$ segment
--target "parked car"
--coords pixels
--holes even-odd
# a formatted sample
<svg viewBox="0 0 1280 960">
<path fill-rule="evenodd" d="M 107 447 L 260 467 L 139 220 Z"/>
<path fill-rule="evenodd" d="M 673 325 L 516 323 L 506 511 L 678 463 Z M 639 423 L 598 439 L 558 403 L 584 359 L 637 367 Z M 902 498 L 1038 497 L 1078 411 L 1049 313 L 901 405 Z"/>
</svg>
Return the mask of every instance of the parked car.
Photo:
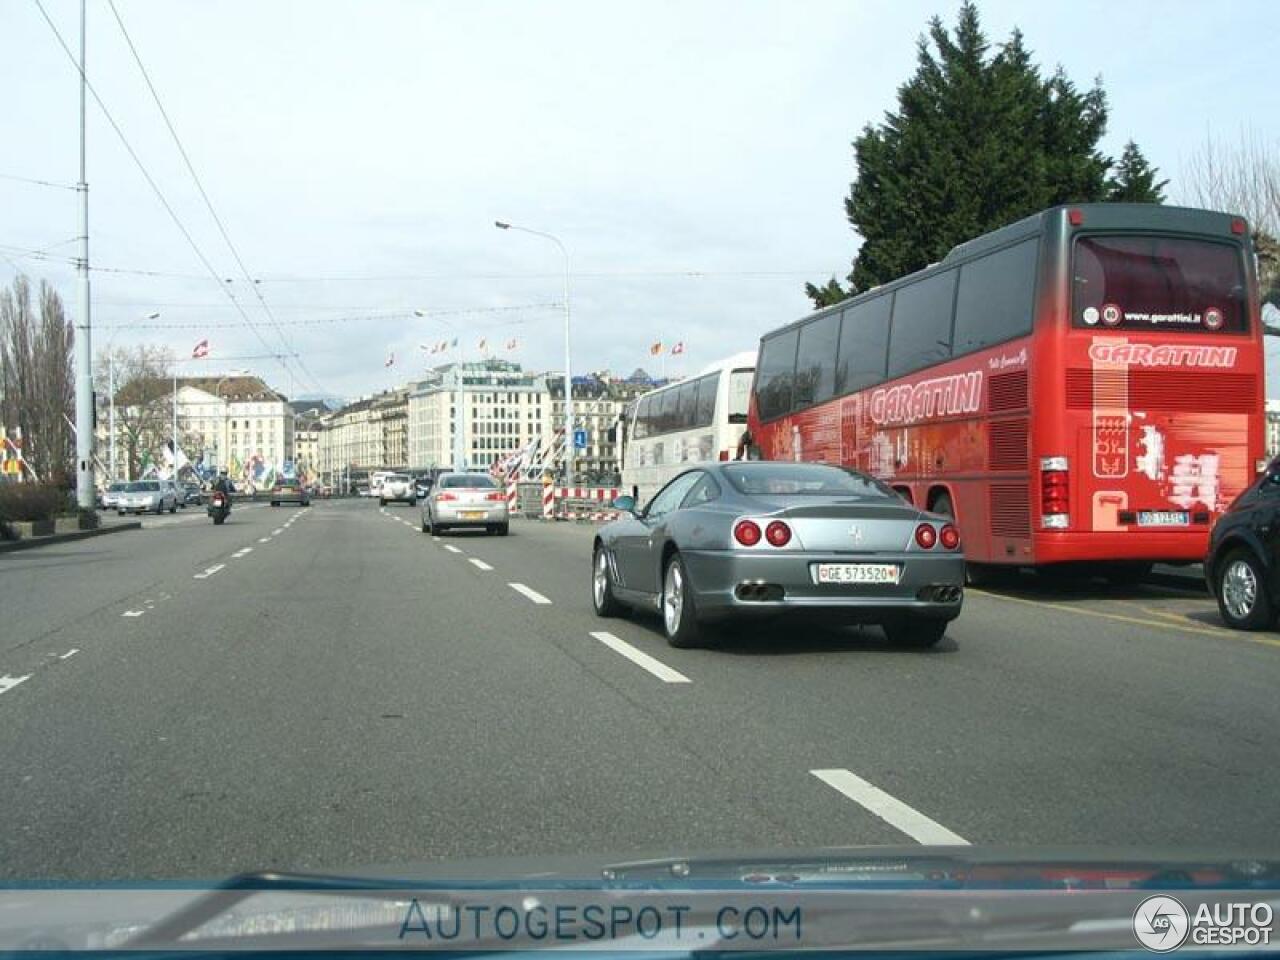
<svg viewBox="0 0 1280 960">
<path fill-rule="evenodd" d="M 170 513 L 175 513 L 178 507 L 180 494 L 175 484 L 168 480 L 145 480 L 126 483 L 119 495 L 116 507 L 119 514 L 151 512 L 159 514 L 167 509 Z"/>
<path fill-rule="evenodd" d="M 199 484 L 189 483 L 183 486 L 183 497 L 182 506 L 193 505 L 200 505 L 203 501 L 203 493 Z"/>
<path fill-rule="evenodd" d="M 128 484 L 123 481 L 118 481 L 110 484 L 103 492 L 100 497 L 100 503 L 102 508 L 108 510 L 117 508 L 120 495 L 125 489 Z"/>
<path fill-rule="evenodd" d="M 434 535 L 445 528 L 462 527 L 483 528 L 490 534 L 507 535 L 509 531 L 509 517 L 506 495 L 500 484 L 489 474 L 450 472 L 439 475 L 430 495 L 423 501 L 421 525 L 423 531 Z"/>
<path fill-rule="evenodd" d="M 383 477 L 379 491 L 379 504 L 384 507 L 388 502 L 406 502 L 411 506 L 416 505 L 418 499 L 415 486 L 412 478 L 404 474 L 388 474 Z"/>
<path fill-rule="evenodd" d="M 628 514 L 599 528 L 593 547 L 591 587 L 595 612 L 604 618 L 618 615 L 625 606 L 661 613 L 664 632 L 672 647 L 696 646 L 705 623 L 736 618 L 804 617 L 836 624 L 877 623 L 892 643 L 920 647 L 934 646 L 962 608 L 965 567 L 958 530 L 947 517 L 918 510 L 876 479 L 852 470 L 827 465 L 795 462 L 710 463 L 678 474 L 639 511 L 629 495 L 614 502 Z"/>
<path fill-rule="evenodd" d="M 1280 609 L 1280 585 L 1276 560 L 1280 544 L 1280 460 L 1278 457 L 1228 508 L 1217 521 L 1210 536 L 1209 547 L 1203 566 L 1207 585 L 1217 601 L 1221 617 L 1230 628 L 1256 631 L 1272 626 Z"/>
<path fill-rule="evenodd" d="M 309 492 L 296 480 L 288 479 L 283 479 L 276 482 L 270 490 L 270 506 L 276 507 L 283 503 L 296 503 L 304 507 L 309 507 L 311 500 Z"/>
</svg>

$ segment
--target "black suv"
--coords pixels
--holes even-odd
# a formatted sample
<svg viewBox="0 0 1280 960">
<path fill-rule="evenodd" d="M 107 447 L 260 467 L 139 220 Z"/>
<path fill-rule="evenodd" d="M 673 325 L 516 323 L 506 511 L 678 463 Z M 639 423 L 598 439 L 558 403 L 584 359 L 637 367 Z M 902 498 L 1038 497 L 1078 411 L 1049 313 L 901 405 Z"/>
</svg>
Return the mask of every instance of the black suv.
<svg viewBox="0 0 1280 960">
<path fill-rule="evenodd" d="M 1216 598 L 1222 618 L 1233 629 L 1260 630 L 1272 625 L 1280 608 L 1280 457 L 1231 504 L 1218 521 L 1211 535 L 1208 553 L 1204 562 L 1204 571 L 1209 588 Z"/>
</svg>

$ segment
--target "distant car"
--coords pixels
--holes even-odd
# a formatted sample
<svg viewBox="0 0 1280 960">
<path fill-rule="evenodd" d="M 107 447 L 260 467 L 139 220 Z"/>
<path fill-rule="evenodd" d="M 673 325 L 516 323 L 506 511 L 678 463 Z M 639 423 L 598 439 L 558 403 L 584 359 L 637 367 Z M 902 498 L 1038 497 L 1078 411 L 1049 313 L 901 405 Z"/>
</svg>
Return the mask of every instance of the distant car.
<svg viewBox="0 0 1280 960">
<path fill-rule="evenodd" d="M 443 529 L 458 527 L 484 528 L 490 534 L 507 535 L 509 531 L 509 515 L 505 491 L 491 475 L 480 473 L 449 472 L 440 475 L 433 486 L 431 494 L 423 501 L 421 525 L 423 531 L 434 535 Z"/>
<path fill-rule="evenodd" d="M 920 511 L 875 478 L 836 466 L 796 462 L 712 463 L 678 474 L 639 511 L 629 495 L 614 502 L 628 514 L 599 528 L 593 547 L 591 587 L 595 612 L 604 618 L 618 615 L 625 606 L 661 612 L 664 632 L 672 647 L 696 646 L 703 624 L 719 620 L 803 616 L 831 623 L 878 623 L 892 643 L 918 647 L 933 646 L 943 637 L 947 623 L 961 613 L 965 567 L 958 530 L 947 517 Z"/>
<path fill-rule="evenodd" d="M 416 478 L 414 482 L 415 493 L 418 499 L 425 499 L 429 494 L 432 484 L 431 478 L 427 477 Z"/>
<path fill-rule="evenodd" d="M 122 481 L 118 481 L 111 484 L 101 495 L 100 500 L 102 509 L 114 509 L 117 507 L 120 495 L 125 489 L 128 484 Z"/>
<path fill-rule="evenodd" d="M 183 486 L 183 497 L 182 506 L 193 505 L 200 505 L 203 501 L 203 493 L 199 484 L 189 483 Z"/>
<path fill-rule="evenodd" d="M 361 485 L 356 488 L 356 495 L 359 497 L 370 497 L 372 494 L 371 489 L 365 485 Z"/>
<path fill-rule="evenodd" d="M 384 507 L 388 502 L 406 502 L 411 506 L 416 505 L 418 499 L 414 482 L 407 474 L 388 474 L 383 477 L 379 492 L 379 504 Z"/>
<path fill-rule="evenodd" d="M 310 506 L 310 494 L 298 481 L 286 479 L 275 482 L 270 492 L 270 503 L 273 508 L 283 503 L 297 503 L 301 506 L 306 507 Z"/>
<path fill-rule="evenodd" d="M 119 514 L 150 512 L 160 514 L 166 509 L 171 513 L 175 513 L 178 507 L 180 495 L 176 486 L 172 481 L 162 480 L 146 480 L 125 483 L 115 505 Z"/>
<path fill-rule="evenodd" d="M 1274 625 L 1280 606 L 1280 570 L 1276 560 L 1280 544 L 1280 460 L 1278 457 L 1224 512 L 1214 525 L 1203 567 L 1208 588 L 1216 598 L 1222 620 L 1231 628 L 1245 630 L 1265 629 Z"/>
</svg>

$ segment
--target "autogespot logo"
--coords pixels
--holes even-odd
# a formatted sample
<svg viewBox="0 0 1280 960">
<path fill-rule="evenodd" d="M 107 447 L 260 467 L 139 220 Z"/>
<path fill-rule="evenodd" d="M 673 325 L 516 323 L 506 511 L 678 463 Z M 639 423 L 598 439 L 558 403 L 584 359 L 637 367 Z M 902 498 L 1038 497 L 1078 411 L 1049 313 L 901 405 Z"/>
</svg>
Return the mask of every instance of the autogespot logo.
<svg viewBox="0 0 1280 960">
<path fill-rule="evenodd" d="M 1135 911 L 1132 922 L 1134 935 L 1145 948 L 1154 952 L 1169 952 L 1181 946 L 1187 938 L 1190 922 L 1189 914 L 1181 902 L 1171 896 L 1158 895 L 1149 898 L 1140 903 Z"/>
</svg>

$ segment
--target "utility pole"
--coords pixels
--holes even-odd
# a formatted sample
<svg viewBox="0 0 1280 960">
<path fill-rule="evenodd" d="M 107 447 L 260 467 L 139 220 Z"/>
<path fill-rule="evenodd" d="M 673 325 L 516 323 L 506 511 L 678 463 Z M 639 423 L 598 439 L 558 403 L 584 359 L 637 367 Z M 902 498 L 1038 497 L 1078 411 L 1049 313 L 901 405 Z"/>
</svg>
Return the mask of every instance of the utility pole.
<svg viewBox="0 0 1280 960">
<path fill-rule="evenodd" d="M 80 255 L 77 262 L 78 284 L 78 314 L 74 340 L 76 447 L 76 486 L 78 507 L 91 510 L 95 507 L 95 490 L 93 456 L 94 433 L 93 424 L 93 389 L 91 368 L 89 252 L 88 221 L 88 186 L 86 180 L 86 0 L 80 0 L 80 28 L 79 177 L 77 186 L 80 202 Z"/>
</svg>

